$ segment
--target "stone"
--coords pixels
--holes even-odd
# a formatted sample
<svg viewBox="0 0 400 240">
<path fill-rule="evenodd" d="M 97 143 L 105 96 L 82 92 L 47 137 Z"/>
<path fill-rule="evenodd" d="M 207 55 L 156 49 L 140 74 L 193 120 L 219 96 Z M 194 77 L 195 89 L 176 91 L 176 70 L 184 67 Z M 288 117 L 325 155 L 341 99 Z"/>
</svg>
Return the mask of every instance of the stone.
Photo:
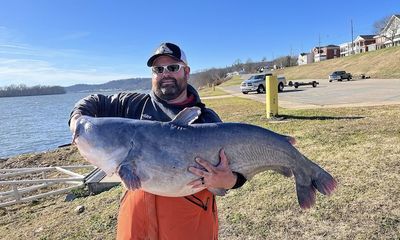
<svg viewBox="0 0 400 240">
<path fill-rule="evenodd" d="M 76 207 L 75 210 L 76 213 L 79 214 L 83 213 L 85 211 L 85 207 L 82 205 L 80 205 Z"/>
</svg>

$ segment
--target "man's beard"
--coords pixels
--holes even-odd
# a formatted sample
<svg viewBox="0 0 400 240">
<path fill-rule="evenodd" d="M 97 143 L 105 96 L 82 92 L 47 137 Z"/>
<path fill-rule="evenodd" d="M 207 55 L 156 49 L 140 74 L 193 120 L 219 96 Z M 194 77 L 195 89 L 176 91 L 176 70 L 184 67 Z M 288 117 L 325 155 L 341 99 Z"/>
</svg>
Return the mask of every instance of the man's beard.
<svg viewBox="0 0 400 240">
<path fill-rule="evenodd" d="M 154 91 L 156 96 L 165 101 L 168 101 L 173 100 L 180 96 L 185 89 L 187 88 L 187 84 L 185 80 L 180 82 L 182 83 L 178 85 L 178 81 L 174 78 L 170 77 L 162 79 L 158 82 L 157 81 Z"/>
</svg>

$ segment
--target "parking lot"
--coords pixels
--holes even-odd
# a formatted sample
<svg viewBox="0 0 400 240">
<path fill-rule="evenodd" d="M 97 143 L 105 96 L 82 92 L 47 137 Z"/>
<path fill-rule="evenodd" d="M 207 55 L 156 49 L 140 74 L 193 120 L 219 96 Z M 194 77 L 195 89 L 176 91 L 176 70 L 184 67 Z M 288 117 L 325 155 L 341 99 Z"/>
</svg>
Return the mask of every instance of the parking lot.
<svg viewBox="0 0 400 240">
<path fill-rule="evenodd" d="M 319 84 L 315 89 L 311 86 L 301 86 L 296 89 L 293 87 L 285 87 L 284 91 L 278 94 L 278 98 L 279 106 L 285 108 L 293 108 L 297 109 L 306 108 L 335 107 L 358 106 L 370 106 L 396 104 L 400 104 L 400 79 L 355 79 L 351 81 L 330 82 L 326 79 L 318 79 Z M 265 94 L 250 93 L 245 95 L 240 92 L 239 86 L 231 86 L 229 87 L 224 87 L 223 89 L 236 96 L 248 98 L 265 103 Z M 299 80 L 299 82 L 308 82 L 316 79 L 308 79 L 306 80 Z"/>
</svg>

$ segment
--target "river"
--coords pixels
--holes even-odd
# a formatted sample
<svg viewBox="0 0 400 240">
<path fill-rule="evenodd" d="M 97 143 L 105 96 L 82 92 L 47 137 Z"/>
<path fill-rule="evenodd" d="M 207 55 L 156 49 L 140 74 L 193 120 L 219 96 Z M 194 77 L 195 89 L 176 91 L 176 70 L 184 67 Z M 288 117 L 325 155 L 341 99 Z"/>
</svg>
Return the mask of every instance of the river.
<svg viewBox="0 0 400 240">
<path fill-rule="evenodd" d="M 14 97 L 0 98 L 0 158 L 5 158 L 25 153 L 36 152 L 41 152 L 57 148 L 57 147 L 71 142 L 71 135 L 68 125 L 69 115 L 75 103 L 90 93 L 65 93 L 67 94 L 18 97 Z M 114 92 L 107 92 L 102 94 L 111 94 Z"/>
</svg>

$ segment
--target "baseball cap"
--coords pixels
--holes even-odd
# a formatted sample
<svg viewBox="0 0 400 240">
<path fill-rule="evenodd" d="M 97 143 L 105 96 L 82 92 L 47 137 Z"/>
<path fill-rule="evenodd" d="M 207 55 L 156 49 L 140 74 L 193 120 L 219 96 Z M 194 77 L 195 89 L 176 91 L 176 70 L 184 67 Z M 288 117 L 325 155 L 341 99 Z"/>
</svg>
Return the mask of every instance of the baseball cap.
<svg viewBox="0 0 400 240">
<path fill-rule="evenodd" d="M 157 48 L 153 54 L 149 59 L 147 62 L 147 66 L 150 67 L 152 66 L 155 59 L 160 56 L 169 56 L 188 65 L 188 64 L 185 53 L 183 51 L 180 47 L 172 43 L 163 43 Z"/>
</svg>

